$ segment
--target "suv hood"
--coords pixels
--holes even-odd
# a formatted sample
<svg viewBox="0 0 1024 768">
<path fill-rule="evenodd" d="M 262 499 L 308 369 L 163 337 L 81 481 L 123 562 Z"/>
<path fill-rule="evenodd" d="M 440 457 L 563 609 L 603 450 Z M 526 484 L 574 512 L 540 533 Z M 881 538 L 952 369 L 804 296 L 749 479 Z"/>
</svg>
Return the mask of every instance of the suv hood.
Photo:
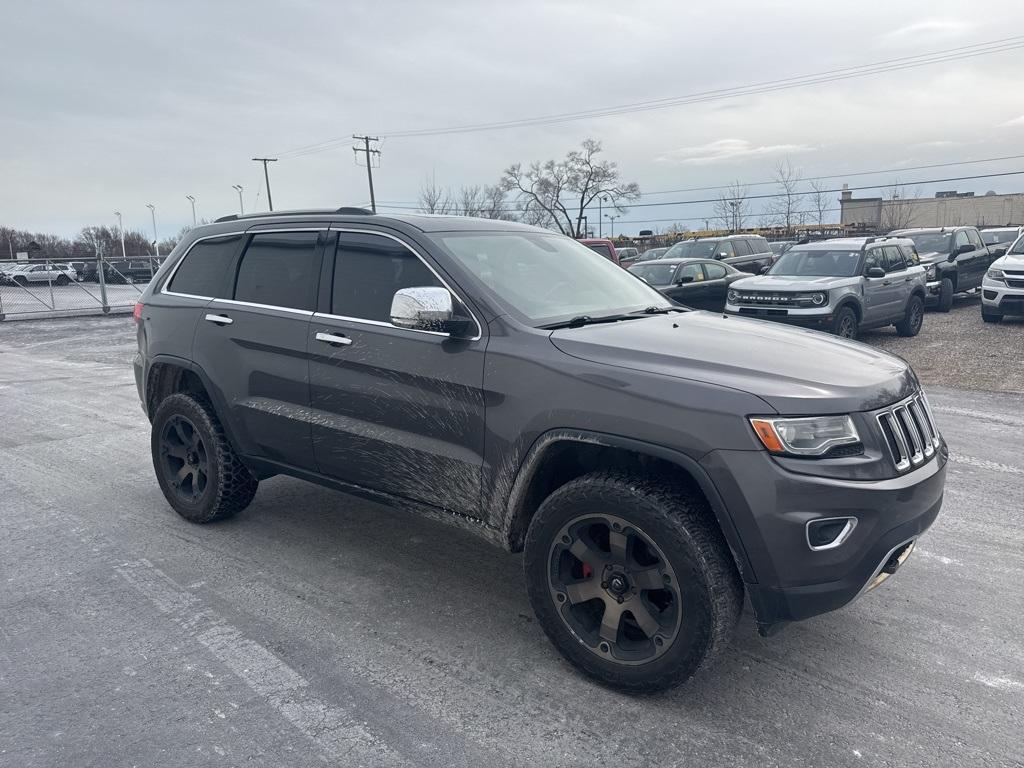
<svg viewBox="0 0 1024 768">
<path fill-rule="evenodd" d="M 826 290 L 853 282 L 858 278 L 826 276 L 812 277 L 793 277 L 764 275 L 740 279 L 733 283 L 730 287 L 740 290 L 805 291 Z"/>
<path fill-rule="evenodd" d="M 596 363 L 703 382 L 747 392 L 761 398 L 780 414 L 791 415 L 857 412 L 883 407 L 912 394 L 918 387 L 916 375 L 902 359 L 868 346 L 813 331 L 767 322 L 700 311 L 690 312 L 552 331 L 550 340 L 558 349 L 569 355 Z"/>
<path fill-rule="evenodd" d="M 997 259 L 991 266 L 991 268 L 1000 269 L 1007 269 L 1013 271 L 1024 271 L 1024 254 L 1007 254 Z"/>
</svg>

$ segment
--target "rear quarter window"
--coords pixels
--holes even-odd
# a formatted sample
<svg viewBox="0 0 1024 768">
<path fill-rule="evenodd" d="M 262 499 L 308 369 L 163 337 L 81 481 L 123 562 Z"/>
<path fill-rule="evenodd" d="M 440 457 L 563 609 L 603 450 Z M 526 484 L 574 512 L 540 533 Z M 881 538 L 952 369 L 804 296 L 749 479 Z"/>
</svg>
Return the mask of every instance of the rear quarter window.
<svg viewBox="0 0 1024 768">
<path fill-rule="evenodd" d="M 171 292 L 198 296 L 227 298 L 225 284 L 228 267 L 238 250 L 243 235 L 231 235 L 198 241 L 190 248 L 175 271 L 166 289 Z"/>
</svg>

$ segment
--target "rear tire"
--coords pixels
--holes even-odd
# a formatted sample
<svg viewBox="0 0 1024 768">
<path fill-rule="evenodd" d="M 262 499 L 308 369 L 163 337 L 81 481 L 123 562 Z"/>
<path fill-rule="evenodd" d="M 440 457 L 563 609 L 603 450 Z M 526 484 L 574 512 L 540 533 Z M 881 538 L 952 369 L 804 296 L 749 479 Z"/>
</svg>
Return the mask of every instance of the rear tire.
<svg viewBox="0 0 1024 768">
<path fill-rule="evenodd" d="M 954 286 L 951 278 L 943 278 L 941 282 L 938 303 L 938 310 L 945 313 L 950 311 L 953 304 Z"/>
<path fill-rule="evenodd" d="M 844 306 L 839 310 L 834 319 L 833 332 L 835 335 L 852 340 L 856 340 L 858 335 L 858 320 L 855 312 L 850 306 Z"/>
<path fill-rule="evenodd" d="M 160 403 L 152 420 L 151 445 L 153 465 L 161 489 L 172 508 L 191 523 L 206 523 L 229 518 L 249 505 L 258 487 L 258 481 L 237 457 L 209 403 L 180 393 L 169 396 Z"/>
<path fill-rule="evenodd" d="M 558 650 L 580 670 L 600 683 L 631 693 L 653 692 L 680 684 L 711 664 L 727 648 L 743 607 L 743 586 L 737 568 L 707 502 L 699 493 L 649 478 L 600 471 L 580 477 L 559 488 L 544 501 L 531 522 L 526 538 L 524 562 L 528 593 L 539 623 Z"/>
<path fill-rule="evenodd" d="M 57 279 L 55 282 L 57 286 L 65 286 L 69 284 L 70 280 L 67 276 L 62 274 Z"/>
<path fill-rule="evenodd" d="M 904 337 L 915 337 L 920 331 L 923 323 L 924 311 L 924 301 L 919 295 L 913 295 L 908 302 L 903 320 L 895 324 L 898 335 Z"/>
</svg>

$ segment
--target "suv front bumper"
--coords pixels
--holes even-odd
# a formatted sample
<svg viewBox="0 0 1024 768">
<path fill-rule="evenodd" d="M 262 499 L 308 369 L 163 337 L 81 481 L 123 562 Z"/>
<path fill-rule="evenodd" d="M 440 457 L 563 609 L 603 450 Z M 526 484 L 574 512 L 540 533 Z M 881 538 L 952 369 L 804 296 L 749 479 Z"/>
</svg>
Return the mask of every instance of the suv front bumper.
<svg viewBox="0 0 1024 768">
<path fill-rule="evenodd" d="M 830 331 L 834 324 L 835 315 L 833 307 L 827 306 L 812 308 L 787 308 L 735 305 L 727 303 L 724 310 L 725 314 L 749 318 L 774 321 L 817 330 Z"/>
<path fill-rule="evenodd" d="M 1011 288 L 1004 282 L 997 282 L 986 277 L 982 286 L 982 307 L 996 314 L 1005 315 L 1024 315 L 1024 288 Z"/>
<path fill-rule="evenodd" d="M 712 451 L 701 462 L 717 488 L 739 534 L 755 580 L 746 584 L 762 633 L 769 634 L 786 622 L 801 620 L 842 607 L 867 590 L 894 554 L 901 554 L 901 548 L 921 535 L 935 521 L 942 503 L 948 453 L 944 440 L 933 458 L 915 470 L 891 479 L 872 481 L 852 481 L 795 473 L 784 468 L 765 451 Z M 857 525 L 843 544 L 830 550 L 811 551 L 804 528 L 811 519 L 856 516 Z"/>
</svg>

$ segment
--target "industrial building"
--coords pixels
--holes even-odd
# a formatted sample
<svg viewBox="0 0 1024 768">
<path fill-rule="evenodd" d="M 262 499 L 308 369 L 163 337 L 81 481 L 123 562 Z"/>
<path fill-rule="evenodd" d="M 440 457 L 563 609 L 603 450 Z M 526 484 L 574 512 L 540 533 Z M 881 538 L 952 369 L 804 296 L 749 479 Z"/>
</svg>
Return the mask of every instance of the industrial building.
<svg viewBox="0 0 1024 768">
<path fill-rule="evenodd" d="M 855 198 L 845 183 L 840 198 L 842 228 L 848 231 L 883 232 L 898 228 L 973 225 L 980 227 L 1024 224 L 1024 193 L 997 194 L 992 191 L 979 196 L 972 192 L 942 191 L 929 198 L 914 196 L 912 190 L 903 189 L 883 197 Z"/>
</svg>

